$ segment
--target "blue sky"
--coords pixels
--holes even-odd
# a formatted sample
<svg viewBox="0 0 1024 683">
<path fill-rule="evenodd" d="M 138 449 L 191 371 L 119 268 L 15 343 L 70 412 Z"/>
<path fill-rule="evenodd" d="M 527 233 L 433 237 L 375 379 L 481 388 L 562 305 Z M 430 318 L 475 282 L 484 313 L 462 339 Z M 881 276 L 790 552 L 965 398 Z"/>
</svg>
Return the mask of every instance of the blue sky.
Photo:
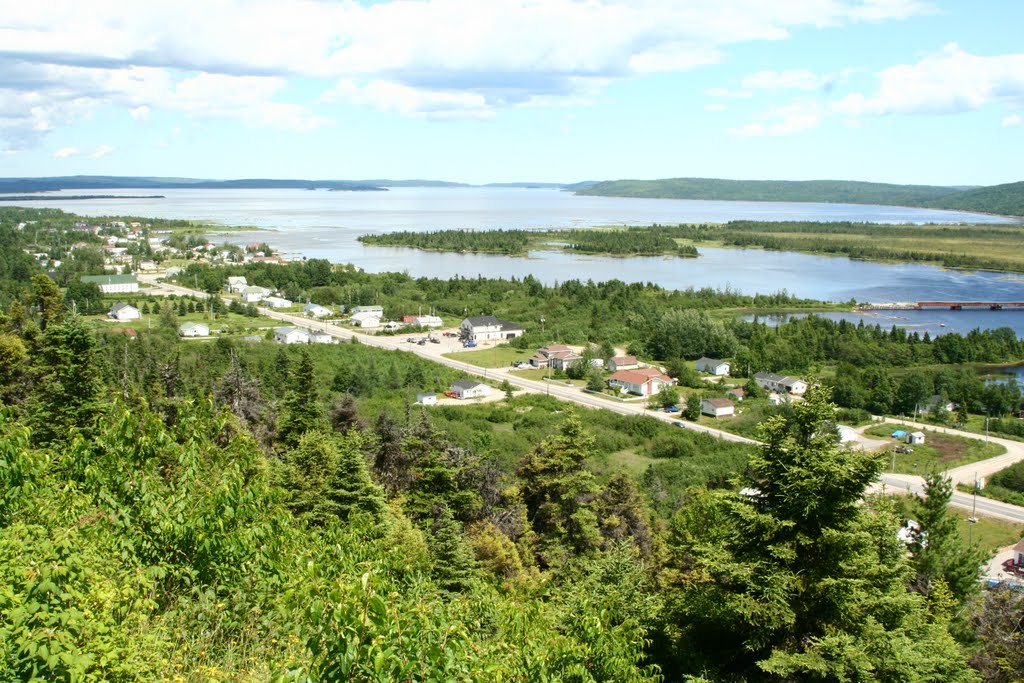
<svg viewBox="0 0 1024 683">
<path fill-rule="evenodd" d="M 1020 164 L 1024 146 L 1024 3 L 1019 0 L 954 1 L 932 0 L 628 0 L 411 0 L 367 2 L 316 0 L 130 0 L 53 0 L 6 8 L 0 20 L 0 176 L 42 176 L 79 174 L 347 179 L 372 178 L 430 178 L 478 183 L 693 176 L 747 179 L 852 179 L 902 183 L 981 185 L 1024 180 Z"/>
</svg>

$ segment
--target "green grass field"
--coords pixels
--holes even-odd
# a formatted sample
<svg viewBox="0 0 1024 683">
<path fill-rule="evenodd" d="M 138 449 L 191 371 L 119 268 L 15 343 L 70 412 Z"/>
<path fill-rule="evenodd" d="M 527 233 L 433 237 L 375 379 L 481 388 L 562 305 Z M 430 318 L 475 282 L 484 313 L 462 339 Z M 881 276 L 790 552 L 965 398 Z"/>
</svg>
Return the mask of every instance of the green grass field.
<svg viewBox="0 0 1024 683">
<path fill-rule="evenodd" d="M 865 433 L 871 436 L 890 439 L 891 444 L 885 471 L 922 475 L 935 471 L 942 471 L 1004 454 L 1007 450 L 1001 445 L 980 440 L 939 433 L 924 429 L 926 437 L 925 444 L 909 446 L 913 449 L 911 453 L 893 453 L 892 449 L 902 444 L 891 438 L 892 432 L 898 429 L 907 429 L 896 425 L 886 424 L 869 428 Z M 893 470 L 893 455 L 895 455 L 895 470 Z"/>
<path fill-rule="evenodd" d="M 492 348 L 467 351 L 463 351 L 444 354 L 444 357 L 461 361 L 483 368 L 493 368 L 508 367 L 514 362 L 521 361 L 526 362 L 533 355 L 534 350 L 518 349 L 505 345 Z"/>
</svg>

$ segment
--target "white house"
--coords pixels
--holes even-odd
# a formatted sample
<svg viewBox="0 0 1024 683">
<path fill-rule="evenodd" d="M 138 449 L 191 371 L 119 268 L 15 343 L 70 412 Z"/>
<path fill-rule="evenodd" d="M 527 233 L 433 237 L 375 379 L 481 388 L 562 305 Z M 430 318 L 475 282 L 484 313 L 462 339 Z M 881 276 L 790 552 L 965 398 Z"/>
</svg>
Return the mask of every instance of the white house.
<svg viewBox="0 0 1024 683">
<path fill-rule="evenodd" d="M 309 343 L 310 339 L 309 334 L 305 329 L 287 326 L 289 327 L 283 327 L 275 328 L 275 340 L 280 343 L 287 344 Z"/>
<path fill-rule="evenodd" d="M 376 314 L 376 317 L 381 318 L 383 317 L 383 307 L 378 305 L 371 305 L 367 306 L 357 306 L 352 308 L 350 312 L 351 314 L 370 313 Z"/>
<path fill-rule="evenodd" d="M 739 387 L 728 390 L 726 393 L 730 398 L 736 402 L 740 402 L 744 400 L 746 392 L 744 388 Z"/>
<path fill-rule="evenodd" d="M 191 322 L 185 322 L 179 326 L 178 331 L 179 336 L 184 337 L 206 337 L 210 335 L 209 326 L 203 323 Z"/>
<path fill-rule="evenodd" d="M 339 343 L 337 338 L 325 332 L 319 331 L 308 331 L 309 343 L 314 344 L 335 344 Z"/>
<path fill-rule="evenodd" d="M 658 372 L 648 373 L 626 370 L 620 370 L 608 378 L 608 385 L 612 388 L 618 388 L 621 393 L 629 393 L 645 397 L 655 396 L 664 386 L 675 384 L 673 379 Z"/>
<path fill-rule="evenodd" d="M 375 328 L 380 326 L 381 322 L 381 317 L 378 313 L 371 311 L 364 311 L 353 314 L 348 321 L 354 325 L 363 328 Z"/>
<path fill-rule="evenodd" d="M 907 444 L 916 445 L 925 443 L 925 433 L 918 431 L 907 434 L 905 440 Z"/>
<path fill-rule="evenodd" d="M 98 285 L 101 292 L 105 294 L 114 293 L 126 293 L 137 292 L 139 289 L 139 284 L 137 278 L 133 275 L 98 275 L 96 276 L 81 276 L 80 281 L 84 283 L 94 283 Z"/>
<path fill-rule="evenodd" d="M 226 287 L 229 293 L 242 293 L 248 286 L 247 278 L 243 276 L 229 276 L 227 279 Z"/>
<path fill-rule="evenodd" d="M 416 405 L 436 405 L 437 401 L 437 395 L 433 392 L 419 392 L 417 394 Z"/>
<path fill-rule="evenodd" d="M 443 326 L 443 320 L 439 316 L 431 315 L 416 315 L 414 316 L 403 316 L 402 321 L 403 325 L 413 325 L 428 328 L 439 328 Z"/>
<path fill-rule="evenodd" d="M 614 373 L 623 370 L 635 369 L 639 367 L 638 359 L 634 356 L 617 356 L 607 360 L 606 364 L 607 370 Z"/>
<path fill-rule="evenodd" d="M 565 371 L 574 363 L 583 360 L 581 356 L 572 351 L 560 351 L 549 356 L 549 364 L 554 369 Z"/>
<path fill-rule="evenodd" d="M 303 313 L 310 317 L 321 318 L 331 315 L 331 310 L 323 306 L 312 303 L 307 303 L 303 308 Z"/>
<path fill-rule="evenodd" d="M 799 379 L 780 375 L 773 373 L 757 373 L 754 378 L 756 383 L 761 387 L 769 391 L 774 391 L 788 393 L 794 395 L 803 395 L 807 390 L 807 384 Z"/>
<path fill-rule="evenodd" d="M 465 340 L 474 341 L 502 340 L 515 338 L 521 336 L 526 331 L 521 326 L 501 320 L 493 316 L 475 316 L 464 319 L 460 326 L 461 335 Z"/>
<path fill-rule="evenodd" d="M 261 301 L 273 293 L 271 290 L 267 288 L 259 286 L 253 286 L 242 289 L 241 296 L 242 300 L 248 303 L 256 303 Z"/>
<path fill-rule="evenodd" d="M 117 303 L 108 311 L 108 316 L 119 321 L 128 321 L 142 318 L 141 312 L 135 307 L 125 303 Z"/>
<path fill-rule="evenodd" d="M 730 365 L 728 362 L 707 357 L 701 357 L 696 363 L 696 370 L 702 372 L 717 376 L 728 376 L 730 371 Z"/>
<path fill-rule="evenodd" d="M 728 417 L 734 416 L 735 412 L 734 404 L 730 400 L 722 398 L 706 398 L 701 400 L 701 413 L 715 418 Z"/>
<path fill-rule="evenodd" d="M 539 348 L 535 354 L 529 360 L 530 364 L 534 367 L 544 368 L 549 366 L 551 357 L 555 354 L 560 353 L 572 352 L 569 346 L 562 344 L 555 344 Z"/>
<path fill-rule="evenodd" d="M 933 395 L 928 399 L 917 404 L 916 411 L 922 414 L 934 413 L 940 406 L 947 412 L 953 412 L 956 408 L 955 402 L 949 401 L 944 401 L 940 395 Z"/>
<path fill-rule="evenodd" d="M 263 299 L 262 302 L 264 305 L 274 309 L 282 309 L 291 307 L 294 303 L 281 297 L 270 296 Z"/>
<path fill-rule="evenodd" d="M 482 398 L 490 395 L 492 390 L 489 385 L 470 379 L 461 379 L 454 382 L 450 387 L 450 391 L 456 394 L 457 398 L 462 399 Z"/>
</svg>

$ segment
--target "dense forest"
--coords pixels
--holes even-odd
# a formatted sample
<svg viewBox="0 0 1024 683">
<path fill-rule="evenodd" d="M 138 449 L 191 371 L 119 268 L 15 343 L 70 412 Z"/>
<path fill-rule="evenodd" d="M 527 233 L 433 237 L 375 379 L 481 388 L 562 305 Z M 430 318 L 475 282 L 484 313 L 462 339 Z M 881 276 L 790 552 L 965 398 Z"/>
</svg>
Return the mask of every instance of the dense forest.
<svg viewBox="0 0 1024 683">
<path fill-rule="evenodd" d="M 617 180 L 588 184 L 574 190 L 581 195 L 740 201 L 814 202 L 888 205 L 948 209 L 1018 216 L 1024 215 L 1024 182 L 977 188 L 889 184 L 852 181 L 817 180 L 813 181 L 766 181 L 699 178 L 674 178 L 655 180 Z"/>
<path fill-rule="evenodd" d="M 695 247 L 680 243 L 656 230 L 644 228 L 627 228 L 612 230 L 550 230 L 538 231 L 516 230 L 494 230 L 484 231 L 450 230 L 422 232 L 403 231 L 361 236 L 358 241 L 368 245 L 408 247 L 430 250 L 452 252 L 496 253 L 524 257 L 530 249 L 556 249 L 591 254 L 605 254 L 624 256 L 672 255 L 694 257 L 699 255 Z"/>
</svg>

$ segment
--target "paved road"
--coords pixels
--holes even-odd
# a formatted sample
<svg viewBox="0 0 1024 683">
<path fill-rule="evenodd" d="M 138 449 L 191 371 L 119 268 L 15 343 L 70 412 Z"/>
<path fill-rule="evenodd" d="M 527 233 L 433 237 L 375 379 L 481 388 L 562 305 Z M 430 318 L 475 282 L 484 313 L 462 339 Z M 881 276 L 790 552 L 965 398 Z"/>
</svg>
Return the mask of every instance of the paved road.
<svg viewBox="0 0 1024 683">
<path fill-rule="evenodd" d="M 423 347 L 405 342 L 405 338 L 368 335 L 328 323 L 315 321 L 305 317 L 260 307 L 259 312 L 264 316 L 302 327 L 324 331 L 340 339 L 348 340 L 355 337 L 362 343 L 384 349 L 405 351 L 475 376 L 493 379 L 500 376 L 514 386 L 533 393 L 548 395 L 589 408 L 602 409 L 625 415 L 647 414 L 657 419 L 677 424 L 688 430 L 706 433 L 727 441 L 757 445 L 757 441 L 707 426 L 681 421 L 665 413 L 647 410 L 645 404 L 621 403 L 556 383 L 525 379 L 507 371 L 481 368 L 459 360 L 442 357 L 446 344 L 429 344 Z M 995 501 L 954 491 L 951 504 L 981 514 L 1017 522 L 1024 522 L 1024 508 Z M 956 473 L 962 479 L 973 483 L 975 471 L 984 472 L 986 476 L 1024 458 L 1024 444 L 992 438 L 1008 447 L 1007 455 L 952 470 L 948 474 Z M 925 488 L 923 478 L 911 475 L 886 474 L 872 489 L 921 494 Z M 166 292 L 204 297 L 206 293 L 159 281 L 153 276 L 138 275 L 139 280 Z M 888 422 L 935 430 L 932 426 L 886 418 Z M 979 438 L 975 433 L 939 429 L 971 438 Z"/>
</svg>

